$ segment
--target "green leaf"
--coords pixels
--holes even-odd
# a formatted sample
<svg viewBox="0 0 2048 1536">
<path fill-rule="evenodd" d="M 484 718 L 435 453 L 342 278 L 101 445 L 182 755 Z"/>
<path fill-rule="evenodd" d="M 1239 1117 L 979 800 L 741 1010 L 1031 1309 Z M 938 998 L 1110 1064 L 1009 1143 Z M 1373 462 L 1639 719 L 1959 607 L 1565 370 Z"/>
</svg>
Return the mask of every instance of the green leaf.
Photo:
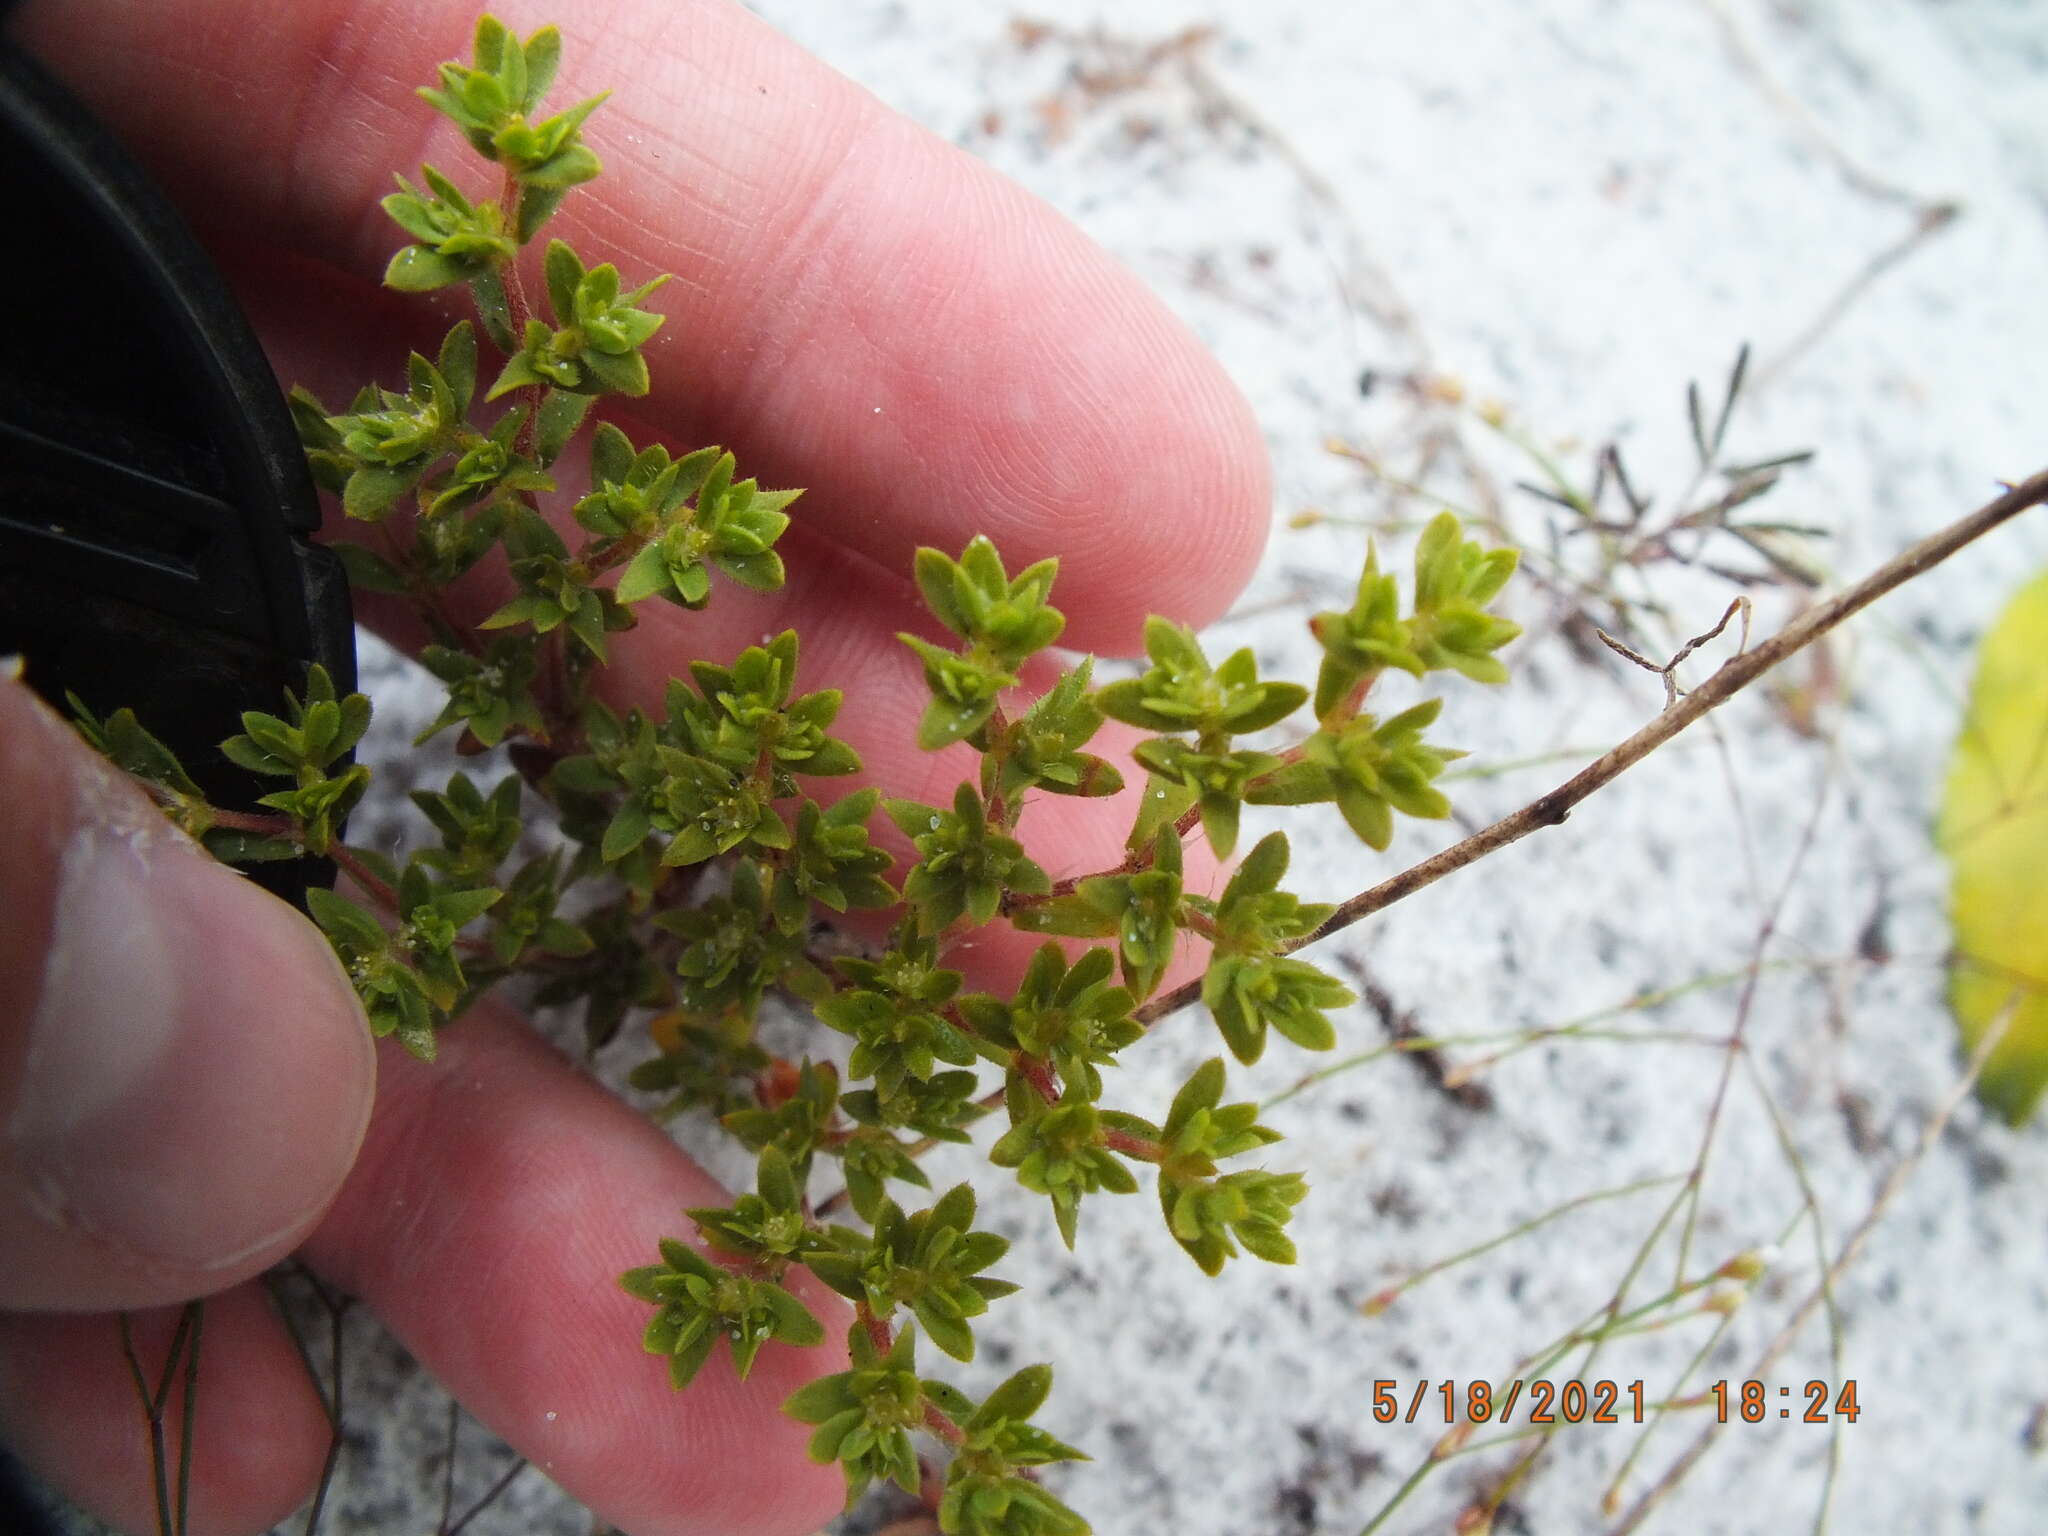
<svg viewBox="0 0 2048 1536">
<path fill-rule="evenodd" d="M 1965 1051 L 1971 1051 L 1995 1023 L 2005 1019 L 2005 1033 L 1985 1061 L 1976 1085 L 1977 1096 L 2013 1126 L 2029 1118 L 2048 1086 L 2048 879 L 2048 754 L 2042 751 L 2044 721 L 2048 721 L 2048 573 L 2022 588 L 1981 642 L 1966 715 L 1952 754 L 1936 837 L 1951 863 L 1950 911 L 1956 956 L 1949 978 L 1949 1000 Z"/>
<path fill-rule="evenodd" d="M 1227 859 L 1234 851 L 1240 817 L 1240 801 L 1231 795 L 1205 796 L 1199 800 L 1200 816 L 1205 835 L 1218 858 Z"/>
<path fill-rule="evenodd" d="M 671 1355 L 669 1361 L 669 1372 L 672 1388 L 679 1390 L 687 1387 L 708 1360 L 717 1337 L 707 1329 L 693 1337 L 690 1341 Z"/>
<path fill-rule="evenodd" d="M 1010 917 L 1014 926 L 1027 932 L 1074 937 L 1097 938 L 1114 936 L 1119 929 L 1116 913 L 1102 910 L 1077 895 L 1067 895 L 1017 909 Z"/>
<path fill-rule="evenodd" d="M 591 442 L 591 472 L 593 483 L 602 486 L 625 486 L 634 473 L 636 457 L 632 443 L 625 433 L 611 422 L 601 422 L 593 434 Z M 577 402 L 585 409 L 590 402 L 590 396 L 564 395 L 565 399 Z"/>
<path fill-rule="evenodd" d="M 913 570 L 917 586 L 929 610 L 948 629 L 964 638 L 968 636 L 968 619 L 954 596 L 956 564 L 940 551 L 930 547 L 921 547 L 915 552 Z"/>
<path fill-rule="evenodd" d="M 1052 1368 L 1038 1363 L 1018 1371 L 1001 1384 L 987 1397 L 969 1422 L 970 1429 L 1004 1421 L 1020 1422 L 1029 1420 L 1045 1402 L 1052 1386 Z"/>
<path fill-rule="evenodd" d="M 417 475 L 401 471 L 384 469 L 364 464 L 350 474 L 343 492 L 343 507 L 347 516 L 366 521 L 379 521 L 416 482 Z"/>
<path fill-rule="evenodd" d="M 673 590 L 673 577 L 664 551 L 659 543 L 653 543 L 642 549 L 632 560 L 621 575 L 614 592 L 617 601 L 628 604 L 640 601 L 650 596 Z"/>
<path fill-rule="evenodd" d="M 763 1282 L 761 1288 L 763 1301 L 774 1318 L 773 1338 L 795 1347 L 810 1347 L 823 1342 L 825 1335 L 823 1326 L 798 1298 L 780 1287 Z"/>
<path fill-rule="evenodd" d="M 612 392 L 633 397 L 645 396 L 651 387 L 650 375 L 645 359 L 637 350 L 620 354 L 614 354 L 592 349 L 584 352 L 580 359 L 583 366 L 599 385 Z"/>
<path fill-rule="evenodd" d="M 306 852 L 295 842 L 280 838 L 269 838 L 221 827 L 212 827 L 203 832 L 201 840 L 207 851 L 222 862 L 234 864 L 283 861 L 300 857 Z"/>
<path fill-rule="evenodd" d="M 781 1211 L 795 1211 L 799 1203 L 799 1191 L 787 1156 L 780 1148 L 771 1145 L 760 1152 L 757 1173 L 757 1188 L 760 1197 L 770 1208 Z"/>
<path fill-rule="evenodd" d="M 933 1231 L 948 1227 L 962 1233 L 971 1231 L 978 1203 L 971 1185 L 963 1182 L 950 1188 L 931 1207 L 928 1219 L 928 1228 Z"/>
<path fill-rule="evenodd" d="M 1267 1262 L 1290 1265 L 1296 1262 L 1296 1247 L 1278 1228 L 1266 1223 L 1246 1222 L 1233 1228 L 1234 1234 L 1247 1251 Z"/>
<path fill-rule="evenodd" d="M 849 1372 L 812 1381 L 789 1396 L 782 1405 L 782 1412 L 801 1423 L 821 1424 L 855 1406 L 857 1402 L 848 1383 Z"/>
<path fill-rule="evenodd" d="M 784 563 L 779 555 L 771 551 L 745 555 L 713 555 L 713 563 L 734 582 L 751 590 L 765 592 L 779 590 L 786 580 Z"/>
<path fill-rule="evenodd" d="M 1213 1057 L 1203 1063 L 1178 1092 L 1170 1108 L 1164 1132 L 1169 1138 L 1178 1134 L 1192 1119 L 1197 1112 L 1212 1109 L 1219 1103 L 1226 1079 L 1224 1063 L 1221 1058 Z"/>
<path fill-rule="evenodd" d="M 528 595 L 512 599 L 478 623 L 478 628 L 488 630 L 508 627 L 515 624 L 526 622 L 534 623 L 536 628 L 544 630 L 555 626 L 544 621 L 544 616 L 559 616 L 559 609 L 547 599 Z"/>
<path fill-rule="evenodd" d="M 923 1301 L 913 1304 L 913 1310 L 933 1344 L 950 1356 L 963 1362 L 972 1361 L 975 1355 L 975 1341 L 970 1325 L 931 1304 Z"/>
<path fill-rule="evenodd" d="M 511 354 L 518 350 L 519 342 L 512 328 L 510 304 L 501 276 L 496 270 L 485 270 L 470 278 L 472 296 L 486 333 L 501 352 Z"/>
<path fill-rule="evenodd" d="M 516 239 L 523 245 L 532 242 L 540 228 L 557 208 L 571 185 L 543 186 L 528 177 L 523 180 L 516 227 Z M 594 171 L 594 156 L 591 164 Z"/>
<path fill-rule="evenodd" d="M 307 910 L 319 927 L 338 943 L 348 945 L 362 951 L 380 951 L 388 945 L 387 935 L 374 916 L 353 901 L 315 885 L 306 892 Z"/>
<path fill-rule="evenodd" d="M 559 30 L 553 26 L 547 26 L 535 32 L 523 48 L 523 62 L 526 79 L 525 88 L 520 101 L 520 110 L 530 117 L 552 83 L 559 65 L 561 42 Z"/>
<path fill-rule="evenodd" d="M 601 856 L 606 863 L 616 862 L 641 845 L 652 830 L 652 821 L 646 810 L 636 801 L 629 801 L 620 807 L 606 828 L 601 845 Z"/>
<path fill-rule="evenodd" d="M 389 594 L 403 594 L 407 589 L 404 577 L 385 557 L 363 545 L 349 541 L 337 541 L 326 545 L 340 560 L 351 587 L 359 590 Z"/>
<path fill-rule="evenodd" d="M 469 275 L 461 264 L 424 246 L 415 244 L 403 247 L 393 255 L 383 277 L 383 285 L 401 292 L 427 292 L 464 281 Z"/>
<path fill-rule="evenodd" d="M 437 368 L 452 393 L 456 417 L 466 414 L 474 393 L 477 379 L 477 347 L 473 325 L 465 319 L 452 327 L 444 338 L 437 360 Z"/>
<path fill-rule="evenodd" d="M 551 307 L 560 326 L 574 323 L 577 290 L 585 275 L 585 269 L 571 247 L 559 239 L 549 241 L 544 260 L 544 279 Z"/>
<path fill-rule="evenodd" d="M 1274 891 L 1286 873 L 1290 862 L 1289 844 L 1285 833 L 1274 832 L 1261 839 L 1243 861 L 1226 887 L 1221 904 L 1228 907 L 1234 900 L 1259 893 Z"/>
</svg>

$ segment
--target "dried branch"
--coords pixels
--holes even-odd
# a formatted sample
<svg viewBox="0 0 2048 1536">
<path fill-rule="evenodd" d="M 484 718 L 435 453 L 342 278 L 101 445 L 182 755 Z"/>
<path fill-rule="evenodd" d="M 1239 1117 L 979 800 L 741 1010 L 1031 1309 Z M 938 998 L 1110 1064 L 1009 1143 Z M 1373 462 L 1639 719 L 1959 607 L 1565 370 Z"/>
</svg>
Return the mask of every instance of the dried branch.
<svg viewBox="0 0 2048 1536">
<path fill-rule="evenodd" d="M 1738 654 L 1747 649 L 1751 605 L 1748 597 L 1738 595 L 1729 605 L 1716 625 L 1686 642 L 1670 661 L 1660 666 L 1597 626 L 1594 632 L 1603 643 L 1638 666 L 1661 677 L 1665 686 L 1667 707 L 1675 703 L 1680 695 L 1675 676 L 1676 668 L 1701 646 L 1721 634 L 1739 610 L 1743 618 L 1741 642 L 1738 646 Z"/>
<path fill-rule="evenodd" d="M 1933 568 L 1978 538 L 2023 511 L 2048 500 L 2048 470 L 2043 470 L 1946 528 L 1913 545 L 1851 587 L 1808 610 L 1756 648 L 1733 657 L 1694 690 L 1646 726 L 1556 788 L 1477 833 L 1339 905 L 1330 918 L 1289 950 L 1322 940 L 1542 828 L 1562 824 L 1574 807 L 1736 693 L 1882 596 Z M 1201 992 L 1198 979 L 1154 998 L 1134 1015 L 1147 1024 L 1193 1002 Z"/>
</svg>

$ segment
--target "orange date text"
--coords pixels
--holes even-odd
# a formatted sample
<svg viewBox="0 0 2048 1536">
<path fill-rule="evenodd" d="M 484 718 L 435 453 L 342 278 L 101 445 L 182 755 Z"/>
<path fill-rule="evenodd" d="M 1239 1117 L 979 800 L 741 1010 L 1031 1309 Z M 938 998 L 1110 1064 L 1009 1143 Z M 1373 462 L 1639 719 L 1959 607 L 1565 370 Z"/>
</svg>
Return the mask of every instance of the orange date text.
<svg viewBox="0 0 2048 1536">
<path fill-rule="evenodd" d="M 1519 1423 L 1531 1425 L 1644 1423 L 1646 1410 L 1645 1384 L 1640 1380 L 1621 1384 L 1611 1380 L 1518 1380 L 1497 1384 L 1488 1381 L 1423 1380 L 1411 1384 L 1376 1379 L 1371 1390 L 1372 1417 L 1380 1423 Z"/>
</svg>

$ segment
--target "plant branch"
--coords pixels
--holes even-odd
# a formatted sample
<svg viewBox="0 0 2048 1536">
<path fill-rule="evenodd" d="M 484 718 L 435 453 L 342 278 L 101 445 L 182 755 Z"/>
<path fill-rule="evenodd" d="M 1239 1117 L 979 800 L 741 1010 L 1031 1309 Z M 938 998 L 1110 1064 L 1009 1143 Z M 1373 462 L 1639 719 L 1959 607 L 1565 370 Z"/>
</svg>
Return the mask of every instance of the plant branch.
<svg viewBox="0 0 2048 1536">
<path fill-rule="evenodd" d="M 531 311 L 526 298 L 517 255 L 500 266 L 509 314 L 509 325 L 515 346 L 523 346 Z M 516 452 L 529 459 L 535 455 L 540 412 L 545 395 L 544 389 L 536 384 L 523 387 L 519 392 L 529 409 L 517 433 Z M 508 167 L 504 180 L 502 204 L 515 232 L 518 228 L 525 187 Z"/>
<path fill-rule="evenodd" d="M 2010 486 L 2004 494 L 1906 550 L 1836 596 L 1807 610 L 1768 640 L 1724 663 L 1714 674 L 1640 730 L 1556 788 L 1477 833 L 1343 903 L 1316 931 L 1287 946 L 1288 952 L 1324 939 L 1542 828 L 1563 824 L 1572 809 L 1680 732 L 1775 667 L 1890 591 L 1930 570 L 1978 538 L 2030 507 L 2048 501 L 2048 469 Z M 1199 978 L 1154 999 L 1133 1015 L 1148 1024 L 1189 1004 L 1199 996 Z"/>
</svg>

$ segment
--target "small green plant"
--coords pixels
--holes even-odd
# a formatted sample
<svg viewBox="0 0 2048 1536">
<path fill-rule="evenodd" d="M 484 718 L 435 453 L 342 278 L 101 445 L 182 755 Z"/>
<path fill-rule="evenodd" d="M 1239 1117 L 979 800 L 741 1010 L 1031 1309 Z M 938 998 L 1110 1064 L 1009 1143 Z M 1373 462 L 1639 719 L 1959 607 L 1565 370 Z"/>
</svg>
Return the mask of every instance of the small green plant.
<svg viewBox="0 0 2048 1536">
<path fill-rule="evenodd" d="M 407 602 L 432 637 L 421 658 L 448 691 L 428 736 L 452 727 L 474 751 L 512 744 L 517 773 L 413 795 L 439 840 L 396 858 L 341 840 L 371 771 L 348 761 L 371 711 L 316 668 L 281 716 L 251 713 L 223 752 L 282 785 L 251 814 L 210 806 L 171 753 L 125 708 L 79 729 L 224 860 L 330 856 L 356 893 L 311 892 L 309 906 L 364 1001 L 372 1029 L 431 1061 L 439 1034 L 495 983 L 530 974 L 542 1005 L 577 1004 L 593 1051 L 643 1011 L 657 1052 L 630 1076 L 660 1116 L 706 1114 L 757 1158 L 753 1193 L 686 1213 L 698 1242 L 671 1237 L 619 1283 L 650 1308 L 642 1342 L 683 1389 L 721 1348 L 744 1377 L 764 1344 L 817 1345 L 826 1331 L 790 1284 L 803 1271 L 853 1304 L 849 1368 L 803 1387 L 784 1405 L 856 1494 L 881 1479 L 927 1494 L 949 1534 L 1047 1536 L 1088 1527 L 1035 1479 L 1038 1467 L 1082 1456 L 1034 1422 L 1052 1387 L 1049 1366 L 1026 1366 L 977 1403 L 919 1368 L 918 1346 L 971 1361 L 980 1319 L 1018 1287 L 994 1274 L 1009 1244 L 978 1226 L 971 1183 L 932 1196 L 919 1154 L 997 1117 L 987 1162 L 1039 1196 L 1071 1248 L 1087 1201 L 1155 1187 L 1168 1236 L 1210 1275 L 1243 1254 L 1284 1265 L 1304 1179 L 1262 1165 L 1280 1135 L 1229 1093 L 1224 1056 L 1205 1060 L 1166 1106 L 1120 1106 L 1114 1067 L 1150 1026 L 1199 1001 L 1237 1062 L 1257 1062 L 1275 1035 L 1308 1052 L 1330 1050 L 1351 989 L 1297 954 L 1306 944 L 1543 825 L 1793 650 L 1988 525 L 1883 572 L 1735 663 L 1563 787 L 1452 850 L 1336 907 L 1289 894 L 1287 835 L 1261 837 L 1213 898 L 1187 886 L 1182 848 L 1200 836 L 1220 860 L 1238 854 L 1242 807 L 1330 805 L 1367 846 L 1386 849 L 1396 816 L 1447 817 L 1437 780 L 1460 754 L 1431 740 L 1440 698 L 1371 711 L 1388 672 L 1502 684 L 1517 625 L 1492 611 L 1518 557 L 1471 542 L 1448 511 L 1423 528 L 1408 595 L 1369 549 L 1351 604 L 1311 620 L 1323 657 L 1313 685 L 1262 678 L 1249 648 L 1214 662 L 1188 629 L 1154 617 L 1137 674 L 1097 685 L 1094 662 L 1047 656 L 1064 629 L 1051 558 L 1012 573 L 990 540 L 917 552 L 912 578 L 937 627 L 900 638 L 920 660 L 931 698 L 916 729 L 921 748 L 971 747 L 979 763 L 941 805 L 831 789 L 862 766 L 833 729 L 841 693 L 803 690 L 795 630 L 669 681 L 660 710 L 612 711 L 591 684 L 644 603 L 701 610 L 724 582 L 773 591 L 796 490 L 764 490 L 716 446 L 677 455 L 601 421 L 590 433 L 588 485 L 564 487 L 556 467 L 601 398 L 645 395 L 661 275 L 622 274 L 548 240 L 537 313 L 519 265 L 569 191 L 600 173 L 580 131 L 602 97 L 541 118 L 561 43 L 551 27 L 522 40 L 484 16 L 469 64 L 449 62 L 423 94 L 498 174 L 495 197 L 473 198 L 432 165 L 383 201 L 407 237 L 385 279 L 404 292 L 465 288 L 475 313 L 405 365 L 403 390 L 368 385 L 341 411 L 295 389 L 291 404 L 314 476 L 364 534 L 338 545 L 354 584 Z M 1130 756 L 1145 778 L 1118 865 L 1057 882 L 1032 857 L 1024 829 L 1042 796 L 1111 796 L 1125 776 L 1088 745 L 1110 719 L 1148 733 Z M 973 930 L 998 921 L 1046 938 L 1012 991 L 974 992 L 951 958 Z M 845 1056 L 782 1060 L 755 1037 L 771 993 L 804 1002 Z M 478 625 L 456 619 L 449 585 L 500 550 L 515 591 Z M 855 909 L 896 913 L 882 942 L 828 956 L 815 924 Z M 555 819 L 570 851 L 515 860 L 527 818 Z M 1207 954 L 1199 979 L 1162 991 L 1176 950 L 1191 935 Z M 951 1451 L 942 1486 L 927 1486 L 919 1435 Z M 569 516 L 551 521 L 539 498 L 568 490 Z M 1020 679 L 1050 662 L 1051 683 L 1030 698 Z M 874 839 L 888 825 L 906 864 Z"/>
<path fill-rule="evenodd" d="M 530 306 L 517 263 L 569 190 L 599 174 L 580 129 L 601 98 L 540 118 L 561 45 L 552 27 L 521 40 L 485 16 L 469 64 L 449 63 L 423 95 L 500 174 L 496 197 L 473 198 L 433 165 L 383 202 L 407 236 L 385 279 L 406 292 L 466 286 L 476 314 L 406 364 L 403 390 L 368 385 L 341 411 L 298 389 L 291 402 L 314 476 L 366 535 L 339 545 L 354 583 L 408 601 L 433 635 L 421 658 L 448 691 L 428 734 L 456 727 L 477 750 L 516 741 L 521 773 L 413 795 L 440 840 L 397 859 L 337 839 L 370 774 L 347 760 L 370 715 L 316 668 L 283 717 L 252 713 L 224 751 L 247 769 L 289 780 L 255 816 L 209 807 L 170 754 L 125 710 L 80 728 L 228 860 L 328 854 L 352 877 L 356 895 L 314 890 L 309 906 L 362 996 L 374 1031 L 431 1060 L 439 1033 L 495 982 L 533 972 L 545 1003 L 581 1003 L 590 1047 L 609 1041 L 633 1008 L 653 1009 L 657 1054 L 631 1075 L 664 1115 L 706 1111 L 759 1158 L 755 1193 L 687 1213 L 703 1247 L 672 1238 L 620 1283 L 653 1309 L 642 1340 L 681 1389 L 721 1347 L 743 1377 L 764 1343 L 818 1344 L 824 1328 L 784 1283 L 800 1269 L 853 1302 L 852 1368 L 797 1392 L 786 1411 L 817 1428 L 811 1454 L 843 1463 L 851 1495 L 879 1477 L 919 1487 L 915 1434 L 934 1435 L 953 1451 L 938 1509 L 944 1530 L 981 1536 L 1083 1531 L 1086 1524 L 1034 1481 L 1035 1467 L 1082 1455 L 1035 1425 L 1052 1372 L 1028 1366 L 977 1404 L 916 1370 L 917 1343 L 968 1361 L 981 1315 L 1017 1287 L 991 1274 L 1008 1242 L 975 1226 L 976 1194 L 964 1183 L 915 1210 L 895 1198 L 929 1188 L 916 1156 L 995 1111 L 1005 1122 L 988 1159 L 1042 1196 L 1069 1246 L 1088 1197 L 1133 1194 L 1151 1168 L 1169 1236 L 1210 1274 L 1241 1253 L 1290 1263 L 1289 1215 L 1307 1191 L 1300 1175 L 1224 1165 L 1278 1141 L 1250 1103 L 1228 1103 L 1222 1058 L 1205 1062 L 1158 1119 L 1113 1106 L 1116 1055 L 1143 1035 L 1182 934 L 1210 948 L 1200 992 L 1231 1056 L 1255 1062 L 1272 1034 L 1323 1051 L 1351 990 L 1292 953 L 1331 913 L 1284 892 L 1287 838 L 1267 835 L 1215 899 L 1183 886 L 1182 839 L 1202 835 L 1220 858 L 1235 852 L 1242 805 L 1334 803 L 1366 843 L 1386 847 L 1393 813 L 1442 818 L 1449 805 L 1431 782 L 1457 754 L 1426 741 L 1439 700 L 1378 717 L 1366 702 L 1385 671 L 1505 680 L 1497 652 L 1519 629 L 1488 610 L 1516 557 L 1467 542 L 1450 513 L 1432 522 L 1418 550 L 1411 604 L 1370 556 L 1351 607 L 1315 619 L 1326 652 L 1307 735 L 1277 750 L 1261 742 L 1311 700 L 1308 686 L 1260 678 L 1249 649 L 1214 664 L 1186 628 L 1152 619 L 1140 675 L 1096 687 L 1086 658 L 1020 706 L 1020 676 L 1063 632 L 1050 558 L 1011 574 L 991 541 L 917 553 L 914 581 L 946 639 L 904 635 L 931 688 L 918 745 L 969 744 L 981 763 L 942 806 L 824 789 L 862 766 L 831 730 L 841 694 L 799 690 L 800 636 L 793 630 L 671 681 L 659 713 L 607 709 L 590 682 L 643 602 L 703 608 L 721 580 L 771 591 L 785 576 L 776 547 L 797 492 L 763 490 L 716 447 L 678 455 L 599 423 L 569 530 L 541 514 L 560 456 L 600 397 L 644 395 L 660 277 L 626 279 L 552 239 L 543 252 L 544 314 Z M 1133 754 L 1147 781 L 1120 865 L 1055 884 L 1019 836 L 1037 797 L 1115 794 L 1124 775 L 1086 747 L 1107 718 L 1151 732 Z M 962 935 L 999 920 L 1048 937 L 1011 994 L 972 993 L 947 958 Z M 776 990 L 799 998 L 852 1047 L 846 1065 L 773 1059 L 753 1037 L 758 1009 Z M 453 619 L 445 590 L 494 549 L 503 552 L 517 593 L 473 629 Z M 860 956 L 818 957 L 816 915 L 895 907 L 888 940 Z M 507 864 L 537 801 L 557 818 L 574 852 Z M 858 1226 L 822 1219 L 807 1191 L 834 1162 Z M 904 869 L 870 838 L 879 811 L 912 849 Z"/>
</svg>

